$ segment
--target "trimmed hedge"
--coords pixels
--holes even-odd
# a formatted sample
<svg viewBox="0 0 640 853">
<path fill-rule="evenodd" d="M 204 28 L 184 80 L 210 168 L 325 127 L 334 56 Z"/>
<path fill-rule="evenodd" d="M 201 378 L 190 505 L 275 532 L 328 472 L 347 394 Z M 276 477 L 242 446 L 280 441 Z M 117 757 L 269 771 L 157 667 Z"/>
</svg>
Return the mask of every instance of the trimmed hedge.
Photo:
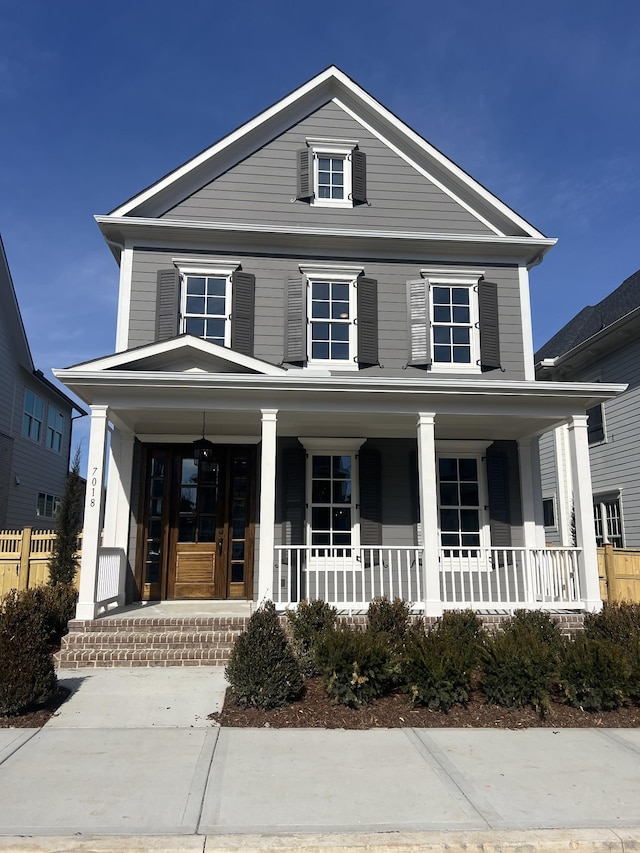
<svg viewBox="0 0 640 853">
<path fill-rule="evenodd" d="M 316 646 L 323 633 L 335 626 L 337 617 L 337 610 L 326 602 L 319 600 L 304 600 L 299 602 L 296 609 L 286 611 L 287 623 L 291 637 L 293 650 L 297 658 L 304 676 L 309 677 L 320 674 L 315 659 Z"/>
<path fill-rule="evenodd" d="M 316 651 L 316 661 L 323 678 L 324 687 L 335 703 L 355 707 L 369 703 L 375 698 L 388 692 L 393 682 L 393 669 L 390 649 L 385 636 L 369 632 L 355 631 L 347 627 L 327 630 L 319 639 Z"/>
</svg>

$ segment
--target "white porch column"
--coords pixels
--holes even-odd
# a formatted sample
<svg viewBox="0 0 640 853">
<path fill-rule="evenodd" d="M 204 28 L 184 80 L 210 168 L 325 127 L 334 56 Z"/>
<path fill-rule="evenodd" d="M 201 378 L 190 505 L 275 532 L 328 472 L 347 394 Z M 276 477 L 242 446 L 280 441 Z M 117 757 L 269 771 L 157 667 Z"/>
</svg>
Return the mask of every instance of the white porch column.
<svg viewBox="0 0 640 853">
<path fill-rule="evenodd" d="M 599 583 L 595 531 L 592 500 L 592 491 L 586 415 L 574 415 L 568 422 L 569 443 L 573 484 L 573 503 L 577 546 L 582 549 L 579 558 L 580 584 L 584 607 L 588 611 L 599 611 L 602 606 Z"/>
<path fill-rule="evenodd" d="M 440 593 L 439 543 L 437 495 L 435 439 L 435 413 L 419 413 L 417 431 L 420 517 L 423 543 L 423 574 L 425 605 L 425 616 L 437 617 L 442 615 L 443 609 Z"/>
<path fill-rule="evenodd" d="M 544 523 L 542 516 L 542 501 L 540 481 L 539 456 L 539 445 L 537 437 L 526 437 L 518 440 L 518 447 L 523 525 L 524 547 L 528 549 L 545 548 Z"/>
<path fill-rule="evenodd" d="M 259 517 L 260 528 L 259 539 L 258 574 L 258 604 L 273 596 L 274 550 L 274 543 L 276 483 L 276 442 L 277 410 L 262 409 L 262 426 L 260 484 Z"/>
<path fill-rule="evenodd" d="M 120 549 L 122 554 L 118 587 L 118 607 L 125 604 L 125 591 L 130 513 L 130 503 L 134 439 L 133 433 L 113 427 L 110 441 L 103 545 Z"/>
<path fill-rule="evenodd" d="M 100 546 L 100 534 L 104 488 L 106 443 L 108 433 L 107 426 L 108 406 L 94 405 L 91 409 L 91 415 L 84 520 L 82 554 L 78 604 L 76 610 L 76 619 L 93 619 L 96 614 L 96 590 L 98 566 L 98 550 Z"/>
</svg>

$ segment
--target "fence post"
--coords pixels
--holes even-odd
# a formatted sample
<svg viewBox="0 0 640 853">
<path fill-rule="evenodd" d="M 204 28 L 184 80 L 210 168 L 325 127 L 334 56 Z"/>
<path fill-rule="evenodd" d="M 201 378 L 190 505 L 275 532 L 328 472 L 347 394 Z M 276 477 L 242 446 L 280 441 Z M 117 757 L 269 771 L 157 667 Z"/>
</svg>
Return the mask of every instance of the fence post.
<svg viewBox="0 0 640 853">
<path fill-rule="evenodd" d="M 25 527 L 22 534 L 20 554 L 20 565 L 18 581 L 18 589 L 21 590 L 27 589 L 29 585 L 29 576 L 31 549 L 32 527 Z"/>
<path fill-rule="evenodd" d="M 617 582 L 615 568 L 614 550 L 612 544 L 604 544 L 604 564 L 607 593 L 607 600 L 610 602 L 616 601 L 618 597 Z"/>
</svg>

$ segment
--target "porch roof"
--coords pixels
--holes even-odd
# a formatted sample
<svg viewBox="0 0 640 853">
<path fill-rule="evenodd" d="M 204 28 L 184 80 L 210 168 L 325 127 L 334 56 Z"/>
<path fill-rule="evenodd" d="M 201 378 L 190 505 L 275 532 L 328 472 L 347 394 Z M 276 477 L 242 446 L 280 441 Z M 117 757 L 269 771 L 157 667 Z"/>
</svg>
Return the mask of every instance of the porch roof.
<svg viewBox="0 0 640 853">
<path fill-rule="evenodd" d="M 209 432 L 215 429 L 215 436 L 259 438 L 261 409 L 278 410 L 278 435 L 307 435 L 383 437 L 415 436 L 418 412 L 435 412 L 437 438 L 517 438 L 544 432 L 573 416 L 624 391 L 626 385 L 607 383 L 575 383 L 486 380 L 438 377 L 376 377 L 357 375 L 316 375 L 297 369 L 273 375 L 167 371 L 95 370 L 79 367 L 54 371 L 55 376 L 89 405 L 108 405 L 111 421 L 147 440 L 191 441 L 200 434 L 202 411 L 214 413 L 208 421 Z"/>
</svg>

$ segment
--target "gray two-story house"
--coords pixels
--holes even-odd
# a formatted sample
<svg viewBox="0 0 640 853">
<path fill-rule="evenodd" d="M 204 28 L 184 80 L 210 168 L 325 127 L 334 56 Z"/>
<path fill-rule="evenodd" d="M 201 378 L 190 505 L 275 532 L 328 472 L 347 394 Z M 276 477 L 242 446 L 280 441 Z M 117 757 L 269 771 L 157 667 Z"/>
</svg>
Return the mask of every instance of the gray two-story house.
<svg viewBox="0 0 640 853">
<path fill-rule="evenodd" d="M 28 526 L 38 529 L 55 528 L 55 514 L 63 493 L 69 468 L 73 413 L 86 414 L 82 409 L 35 368 L 24 327 L 3 243 L 0 238 L 0 529 L 19 529 Z"/>
<path fill-rule="evenodd" d="M 597 404 L 588 411 L 588 434 L 593 496 L 593 507 L 597 545 L 611 544 L 615 547 L 640 548 L 640 449 L 638 445 L 638 416 L 640 411 L 640 277 L 639 270 L 597 304 L 583 309 L 536 353 L 536 374 L 541 381 L 626 382 L 627 390 L 616 398 Z M 540 444 L 545 527 L 547 541 L 557 544 L 569 544 L 573 541 L 571 460 L 567 448 L 566 427 L 561 426 L 542 438 Z"/>
<path fill-rule="evenodd" d="M 78 618 L 90 618 L 114 603 L 175 599 L 274 601 L 282 609 L 305 597 L 322 598 L 344 610 L 362 610 L 375 595 L 401 596 L 432 617 L 447 608 L 507 609 L 517 607 L 594 609 L 600 606 L 589 478 L 586 410 L 616 394 L 619 386 L 535 381 L 529 295 L 529 271 L 555 243 L 510 209 L 334 66 L 329 68 L 97 222 L 121 270 L 116 352 L 55 374 L 91 407 L 88 485 Z M 537 435 L 560 423 L 567 423 L 575 473 L 577 548 L 545 549 Z M 100 513 L 108 453 L 104 539 L 100 542 Z"/>
</svg>

